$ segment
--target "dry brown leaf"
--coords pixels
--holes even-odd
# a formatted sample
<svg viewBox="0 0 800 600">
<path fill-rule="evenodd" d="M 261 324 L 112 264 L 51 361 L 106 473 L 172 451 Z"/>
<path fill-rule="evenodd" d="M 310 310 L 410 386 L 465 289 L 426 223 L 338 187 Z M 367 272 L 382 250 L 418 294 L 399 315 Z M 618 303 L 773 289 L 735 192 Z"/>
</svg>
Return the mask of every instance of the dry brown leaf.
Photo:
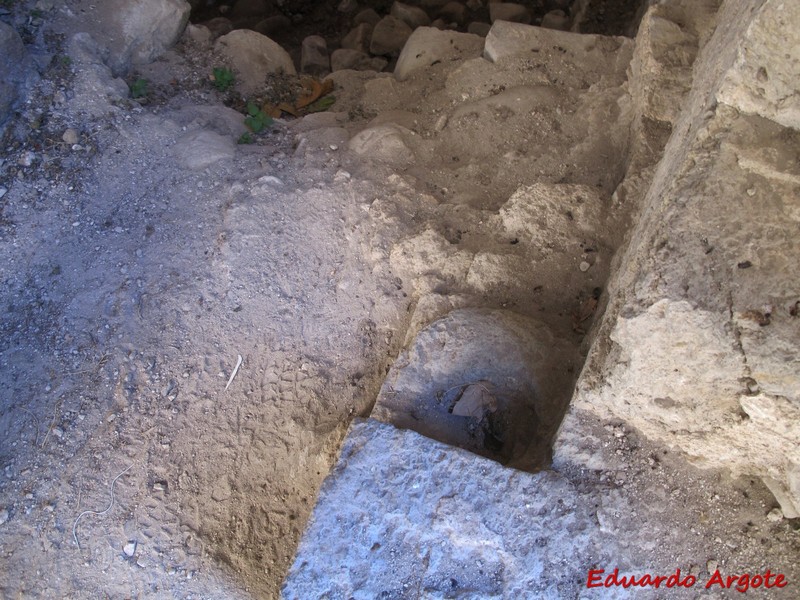
<svg viewBox="0 0 800 600">
<path fill-rule="evenodd" d="M 302 84 L 309 92 L 309 93 L 298 98 L 295 106 L 298 110 L 308 106 L 316 101 L 323 96 L 333 91 L 333 80 L 326 80 L 321 83 L 315 79 L 311 78 L 303 80 Z"/>
</svg>

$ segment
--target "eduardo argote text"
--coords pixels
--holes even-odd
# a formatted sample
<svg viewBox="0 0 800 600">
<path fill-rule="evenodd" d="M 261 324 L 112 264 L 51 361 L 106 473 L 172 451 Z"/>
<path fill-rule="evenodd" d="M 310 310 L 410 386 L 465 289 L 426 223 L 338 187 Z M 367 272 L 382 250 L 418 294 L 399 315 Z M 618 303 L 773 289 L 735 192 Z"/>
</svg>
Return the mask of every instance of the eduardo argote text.
<svg viewBox="0 0 800 600">
<path fill-rule="evenodd" d="M 640 575 L 620 575 L 618 567 L 609 572 L 599 569 L 589 569 L 586 584 L 587 588 L 637 587 L 642 588 L 693 588 L 698 582 L 698 578 L 690 574 L 683 575 L 678 567 L 673 573 L 666 575 L 655 575 L 647 573 Z M 782 573 L 773 573 L 769 568 L 763 573 L 749 574 L 723 575 L 717 568 L 705 583 L 699 582 L 702 587 L 707 590 L 730 589 L 743 593 L 751 589 L 762 588 L 766 589 L 785 588 L 789 583 Z"/>
</svg>

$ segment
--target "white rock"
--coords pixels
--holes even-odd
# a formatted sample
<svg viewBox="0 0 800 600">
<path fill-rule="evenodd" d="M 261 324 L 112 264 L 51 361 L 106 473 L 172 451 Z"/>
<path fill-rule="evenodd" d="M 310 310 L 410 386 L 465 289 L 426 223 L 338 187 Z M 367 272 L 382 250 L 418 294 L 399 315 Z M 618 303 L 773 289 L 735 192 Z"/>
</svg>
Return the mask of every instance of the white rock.
<svg viewBox="0 0 800 600">
<path fill-rule="evenodd" d="M 760 115 L 796 130 L 800 129 L 800 96 L 797 91 L 800 66 L 800 1 L 769 0 L 758 9 L 752 25 L 748 28 L 745 38 L 737 43 L 738 51 L 735 63 L 727 72 L 717 96 L 718 101 L 732 105 L 742 112 Z"/>
<path fill-rule="evenodd" d="M 475 35 L 450 31 L 443 31 L 430 27 L 420 27 L 414 31 L 407 41 L 398 59 L 394 74 L 399 81 L 407 79 L 410 74 L 420 69 L 424 69 L 438 62 L 461 60 L 480 57 L 483 51 L 483 39 Z"/>
<path fill-rule="evenodd" d="M 9 512 L 5 509 L 1 510 L 0 511 L 0 525 L 5 524 L 9 519 Z"/>
<path fill-rule="evenodd" d="M 235 154 L 235 144 L 232 139 L 214 132 L 205 130 L 196 130 L 187 133 L 178 139 L 173 150 L 179 163 L 186 168 L 194 170 L 202 169 L 222 160 L 232 159 Z"/>
<path fill-rule="evenodd" d="M 230 33 L 219 38 L 215 45 L 215 49 L 223 55 L 237 72 L 236 87 L 247 96 L 264 88 L 265 78 L 270 73 L 284 73 L 295 75 L 296 71 L 290 56 L 282 47 L 268 37 L 254 31 L 246 30 L 235 30 Z"/>
<path fill-rule="evenodd" d="M 415 160 L 414 152 L 407 146 L 406 139 L 413 137 L 414 133 L 398 125 L 386 124 L 366 129 L 354 136 L 349 142 L 349 149 L 357 154 L 367 158 L 394 165 L 402 168 L 410 166 Z"/>
<path fill-rule="evenodd" d="M 692 66 L 698 50 L 696 37 L 672 21 L 659 15 L 658 7 L 653 7 L 645 15 L 640 25 L 634 56 L 631 66 L 633 75 L 631 87 L 632 94 L 643 115 L 651 119 L 674 123 L 679 116 L 684 97 L 690 88 L 692 80 Z"/>
<path fill-rule="evenodd" d="M 782 521 L 784 517 L 783 513 L 780 508 L 774 508 L 768 512 L 767 516 L 767 520 L 774 523 Z"/>
<path fill-rule="evenodd" d="M 136 551 L 137 547 L 137 541 L 133 540 L 127 543 L 123 548 L 124 553 L 128 558 L 133 557 Z"/>
<path fill-rule="evenodd" d="M 110 50 L 108 62 L 114 74 L 118 75 L 126 71 L 130 65 L 149 63 L 162 54 L 175 43 L 182 33 L 188 21 L 191 6 L 183 0 L 138 0 L 134 2 L 127 0 L 108 0 L 98 5 L 98 9 L 108 17 L 95 16 L 98 22 L 104 22 L 105 28 L 99 35 L 100 41 Z"/>
<path fill-rule="evenodd" d="M 73 128 L 67 128 L 62 136 L 62 140 L 69 145 L 73 145 L 79 142 L 79 134 L 77 130 Z"/>
</svg>

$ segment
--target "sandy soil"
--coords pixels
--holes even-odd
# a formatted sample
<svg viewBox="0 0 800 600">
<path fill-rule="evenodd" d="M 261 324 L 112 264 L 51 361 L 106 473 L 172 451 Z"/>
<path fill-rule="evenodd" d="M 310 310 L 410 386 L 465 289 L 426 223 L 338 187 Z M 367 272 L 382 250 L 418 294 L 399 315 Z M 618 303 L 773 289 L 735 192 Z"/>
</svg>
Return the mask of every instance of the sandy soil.
<svg viewBox="0 0 800 600">
<path fill-rule="evenodd" d="M 548 72 L 557 62 L 524 65 L 537 85 L 521 103 L 505 89 L 523 85 L 519 63 L 496 69 L 491 84 L 481 63 L 439 65 L 401 85 L 385 74 L 336 75 L 336 105 L 326 114 L 277 121 L 251 145 L 224 146 L 216 160 L 205 162 L 219 136 L 235 141 L 243 126 L 207 78 L 217 58 L 185 40 L 156 64 L 135 74 L 151 81 L 146 100 L 117 102 L 101 117 L 87 117 L 57 30 L 31 20 L 29 38 L 51 57 L 38 88 L 4 133 L 0 184 L 9 191 L 0 200 L 0 551 L 0 592 L 5 598 L 276 597 L 320 487 L 351 418 L 368 415 L 389 367 L 415 329 L 453 307 L 509 308 L 542 319 L 578 351 L 593 314 L 594 289 L 602 287 L 630 209 L 610 197 L 621 177 L 628 142 L 624 92 L 615 73 Z M 554 244 L 521 231 L 508 199 L 523 185 L 587 185 L 598 191 L 597 208 L 579 207 L 551 227 Z M 348 140 L 379 116 L 396 125 L 414 160 L 398 165 L 395 154 L 348 151 Z M 790 522 L 771 522 L 774 551 L 798 547 Z M 698 491 L 683 502 L 702 507 L 706 493 Z M 67 128 L 78 131 L 77 144 L 62 141 Z M 743 502 L 739 496 L 720 494 L 722 501 Z M 601 223 L 590 220 L 594 209 L 604 215 Z"/>
</svg>

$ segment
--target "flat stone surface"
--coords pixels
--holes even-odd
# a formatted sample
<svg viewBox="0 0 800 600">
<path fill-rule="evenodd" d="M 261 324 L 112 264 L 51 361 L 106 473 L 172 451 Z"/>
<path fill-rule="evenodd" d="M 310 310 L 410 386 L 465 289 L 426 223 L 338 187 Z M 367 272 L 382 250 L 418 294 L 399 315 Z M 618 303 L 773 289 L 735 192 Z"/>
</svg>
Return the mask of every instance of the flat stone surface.
<svg viewBox="0 0 800 600">
<path fill-rule="evenodd" d="M 418 435 L 372 420 L 354 422 L 342 450 L 339 461 L 322 487 L 316 508 L 281 593 L 286 600 L 317 598 L 563 598 L 561 589 L 583 582 L 594 559 L 612 552 L 614 544 L 599 547 L 598 525 L 570 482 L 554 472 L 522 473 Z"/>
</svg>

